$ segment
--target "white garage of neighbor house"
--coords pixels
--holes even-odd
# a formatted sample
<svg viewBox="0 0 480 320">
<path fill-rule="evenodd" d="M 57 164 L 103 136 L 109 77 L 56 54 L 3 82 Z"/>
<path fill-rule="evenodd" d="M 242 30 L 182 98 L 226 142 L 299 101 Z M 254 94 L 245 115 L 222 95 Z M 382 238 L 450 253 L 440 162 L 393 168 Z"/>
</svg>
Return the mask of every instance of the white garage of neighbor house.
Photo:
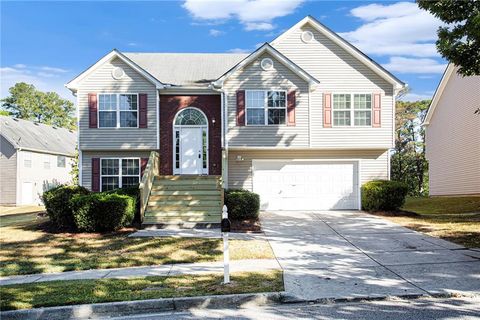
<svg viewBox="0 0 480 320">
<path fill-rule="evenodd" d="M 59 184 L 68 183 L 72 180 L 71 174 L 73 159 L 75 155 L 76 133 L 69 130 L 4 116 L 0 116 L 0 205 L 40 205 L 43 192 Z"/>
</svg>

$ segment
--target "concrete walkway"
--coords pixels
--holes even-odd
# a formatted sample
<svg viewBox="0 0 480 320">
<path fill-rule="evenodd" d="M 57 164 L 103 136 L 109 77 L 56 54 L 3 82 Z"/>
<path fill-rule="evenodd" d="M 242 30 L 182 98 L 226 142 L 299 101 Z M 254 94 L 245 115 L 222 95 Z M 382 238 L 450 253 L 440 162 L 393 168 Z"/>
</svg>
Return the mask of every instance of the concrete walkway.
<svg viewBox="0 0 480 320">
<path fill-rule="evenodd" d="M 195 274 L 223 273 L 223 262 L 204 262 L 206 263 L 172 264 L 124 268 L 104 269 L 100 269 L 80 271 L 73 271 L 58 273 L 54 273 L 36 274 L 20 276 L 0 277 L 0 286 L 14 284 L 35 283 L 39 282 L 58 281 L 80 280 L 93 279 L 103 279 L 107 278 L 118 279 L 125 279 L 134 277 L 157 276 L 167 276 Z M 234 260 L 230 262 L 230 272 L 266 271 L 280 269 L 277 260 L 271 259 L 254 259 L 250 260 Z"/>
<path fill-rule="evenodd" d="M 265 233 L 280 264 L 284 270 L 285 290 L 293 299 L 308 300 L 315 300 L 331 298 L 347 298 L 442 294 L 459 293 L 469 295 L 480 296 L 480 252 L 466 249 L 458 245 L 436 238 L 429 237 L 380 218 L 356 211 L 333 211 L 329 212 L 268 212 L 261 215 L 262 223 Z"/>
<path fill-rule="evenodd" d="M 209 238 L 213 239 L 220 238 L 223 236 L 219 228 L 208 229 L 180 229 L 176 228 L 174 229 L 146 229 L 140 230 L 129 235 L 129 237 L 158 237 L 191 238 Z M 265 239 L 265 233 L 243 233 L 229 232 L 229 239 L 240 240 Z"/>
</svg>

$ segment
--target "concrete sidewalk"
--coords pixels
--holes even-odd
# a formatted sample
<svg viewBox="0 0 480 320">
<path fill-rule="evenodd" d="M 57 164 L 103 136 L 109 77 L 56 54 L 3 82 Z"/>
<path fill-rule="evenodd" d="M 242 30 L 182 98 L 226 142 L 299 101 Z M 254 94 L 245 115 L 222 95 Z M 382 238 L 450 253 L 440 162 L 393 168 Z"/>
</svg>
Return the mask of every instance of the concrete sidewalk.
<svg viewBox="0 0 480 320">
<path fill-rule="evenodd" d="M 172 264 L 161 265 L 107 269 L 99 269 L 80 271 L 73 271 L 58 273 L 24 275 L 5 277 L 0 277 L 0 286 L 15 284 L 35 283 L 40 282 L 78 280 L 95 279 L 104 279 L 108 278 L 115 279 L 124 279 L 136 277 L 155 276 L 168 276 L 194 274 L 223 273 L 223 262 L 204 262 L 206 263 Z M 251 260 L 236 260 L 230 261 L 230 272 L 243 272 L 258 271 L 277 270 L 281 268 L 276 259 L 253 259 Z"/>
<path fill-rule="evenodd" d="M 179 228 L 170 229 L 144 229 L 130 234 L 129 237 L 162 237 L 185 238 L 204 238 L 217 239 L 222 237 L 222 234 L 219 228 L 205 229 L 194 228 L 192 229 L 177 229 Z M 229 239 L 236 240 L 247 240 L 262 239 L 266 239 L 264 233 L 249 233 L 229 232 Z"/>
</svg>

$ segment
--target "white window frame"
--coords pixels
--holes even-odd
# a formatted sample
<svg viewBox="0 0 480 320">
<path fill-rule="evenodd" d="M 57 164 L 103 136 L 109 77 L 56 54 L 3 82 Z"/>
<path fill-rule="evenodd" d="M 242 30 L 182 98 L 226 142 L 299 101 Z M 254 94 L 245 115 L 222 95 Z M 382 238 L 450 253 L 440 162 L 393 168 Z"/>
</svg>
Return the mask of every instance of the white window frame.
<svg viewBox="0 0 480 320">
<path fill-rule="evenodd" d="M 122 93 L 114 92 L 103 92 L 97 94 L 97 128 L 102 129 L 135 129 L 139 128 L 139 111 L 140 107 L 139 94 L 137 93 L 126 93 L 120 92 Z M 100 126 L 100 112 L 104 112 L 100 110 L 100 95 L 116 95 L 116 110 L 115 108 L 116 116 L 116 127 L 104 127 Z M 137 111 L 130 111 L 120 110 L 120 95 L 133 95 L 137 96 Z M 137 123 L 136 127 L 120 127 L 120 116 L 121 112 L 136 112 Z M 113 112 L 113 110 L 105 111 L 106 112 Z"/>
<path fill-rule="evenodd" d="M 23 152 L 23 167 L 30 168 L 32 167 L 32 162 L 33 164 L 32 158 L 32 154 L 29 152 Z M 29 165 L 27 167 L 26 162 L 27 161 L 29 161 Z"/>
<path fill-rule="evenodd" d="M 61 155 L 57 155 L 57 167 L 60 168 L 66 168 L 66 163 L 67 161 L 66 156 Z M 59 166 L 59 159 L 62 158 L 63 158 L 64 162 L 64 165 L 63 166 Z"/>
<path fill-rule="evenodd" d="M 332 127 L 340 128 L 357 127 L 362 127 L 367 128 L 372 127 L 373 119 L 373 94 L 364 92 L 351 92 L 347 93 L 343 92 L 333 92 L 332 95 L 332 106 L 331 110 L 332 114 Z M 371 115 L 370 120 L 371 118 L 370 125 L 355 125 L 355 119 L 354 98 L 355 95 L 371 95 L 371 104 L 370 109 L 356 109 L 356 111 L 370 111 Z M 334 109 L 333 106 L 334 95 L 350 95 L 350 109 Z M 350 125 L 335 125 L 335 119 L 334 112 L 337 111 L 350 111 Z"/>
<path fill-rule="evenodd" d="M 288 99 L 287 90 L 267 89 L 269 90 L 245 90 L 245 126 L 286 126 L 288 119 Z M 264 124 L 248 124 L 248 101 L 247 96 L 248 92 L 264 92 L 264 107 L 263 105 L 264 113 Z M 285 108 L 268 108 L 268 92 L 284 92 L 285 96 Z M 268 109 L 279 110 L 285 109 L 285 124 L 268 124 Z M 252 109 L 261 109 L 259 108 L 249 108 Z"/>
<path fill-rule="evenodd" d="M 44 155 L 43 158 L 43 169 L 49 170 L 50 168 L 51 170 L 51 156 L 49 155 Z M 48 167 L 46 167 L 46 165 L 48 162 Z"/>
<path fill-rule="evenodd" d="M 100 158 L 100 191 L 103 191 L 103 182 L 102 184 L 103 177 L 118 177 L 119 181 L 119 188 L 122 188 L 122 178 L 125 177 L 136 177 L 136 175 L 123 175 L 122 172 L 122 161 L 125 160 L 138 160 L 139 166 L 139 171 L 138 178 L 139 184 L 141 180 L 141 158 L 139 157 L 103 157 L 105 158 Z M 102 172 L 102 164 L 103 160 L 118 160 L 119 167 L 119 171 L 118 175 L 103 175 Z"/>
</svg>

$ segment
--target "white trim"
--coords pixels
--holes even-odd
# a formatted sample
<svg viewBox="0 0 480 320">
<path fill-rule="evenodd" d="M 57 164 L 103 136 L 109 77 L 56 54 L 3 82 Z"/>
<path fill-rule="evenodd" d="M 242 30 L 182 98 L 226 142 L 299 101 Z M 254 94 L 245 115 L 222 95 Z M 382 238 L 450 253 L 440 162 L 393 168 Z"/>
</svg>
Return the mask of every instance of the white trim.
<svg viewBox="0 0 480 320">
<path fill-rule="evenodd" d="M 263 58 L 260 63 L 261 68 L 265 71 L 268 71 L 273 69 L 274 65 L 273 66 L 273 61 L 272 59 L 267 57 L 268 58 Z M 267 64 L 265 63 L 270 63 L 270 67 L 265 66 L 264 63 Z"/>
<path fill-rule="evenodd" d="M 83 186 L 83 153 L 79 148 L 78 153 L 78 164 L 77 162 L 79 173 L 79 178 L 78 176 L 79 182 L 79 186 Z"/>
<path fill-rule="evenodd" d="M 165 85 L 147 72 L 131 60 L 125 56 L 120 52 L 118 50 L 114 49 L 90 67 L 84 71 L 79 75 L 67 83 L 65 87 L 69 89 L 73 92 L 77 91 L 82 80 L 99 67 L 105 63 L 114 59 L 114 58 L 118 58 L 145 78 L 156 86 L 157 90 L 165 87 Z"/>
<path fill-rule="evenodd" d="M 352 92 L 348 93 L 342 92 L 332 92 L 332 109 L 331 107 L 332 115 L 332 128 L 348 128 L 352 127 L 359 128 L 371 128 L 373 121 L 373 100 L 374 98 L 372 93 L 358 92 Z M 370 125 L 354 125 L 355 120 L 354 97 L 356 95 L 370 95 L 371 99 L 370 104 L 370 109 L 357 109 L 357 111 L 370 111 Z M 333 101 L 334 95 L 350 95 L 350 109 L 333 109 Z M 334 122 L 335 118 L 334 117 L 334 111 L 350 111 L 350 125 L 335 125 Z"/>
<path fill-rule="evenodd" d="M 205 113 L 200 109 L 195 107 L 189 106 L 190 107 L 183 108 L 176 113 L 173 119 L 172 128 L 172 139 L 173 137 L 172 146 L 172 156 L 173 174 L 184 174 L 181 172 L 181 168 L 176 168 L 176 132 L 179 131 L 179 144 L 180 148 L 179 165 L 181 166 L 182 158 L 181 128 L 201 128 L 202 130 L 201 141 L 202 139 L 202 147 L 201 170 L 201 175 L 209 175 L 209 154 L 210 150 L 209 145 L 209 120 Z M 206 121 L 206 125 L 176 125 L 175 121 L 179 114 L 188 109 L 194 109 L 200 112 L 204 117 Z M 206 159 L 203 158 L 203 134 L 205 130 L 206 136 Z M 203 167 L 203 162 L 206 161 L 206 168 Z"/>
<path fill-rule="evenodd" d="M 280 151 L 295 150 L 307 150 L 311 151 L 320 150 L 335 150 L 358 151 L 369 151 L 367 150 L 376 151 L 384 151 L 388 150 L 391 146 L 377 147 L 372 147 L 364 146 L 347 148 L 343 147 L 311 147 L 313 148 L 307 147 L 284 147 L 254 146 L 248 147 L 238 146 L 229 147 L 229 149 L 233 151 L 254 150 L 276 150 Z"/>
<path fill-rule="evenodd" d="M 262 54 L 266 52 L 272 56 L 278 61 L 284 65 L 301 78 L 311 85 L 315 85 L 320 82 L 305 71 L 289 60 L 279 52 L 267 43 L 264 44 L 254 52 L 239 63 L 234 67 L 228 71 L 218 79 L 212 83 L 214 87 L 222 87 L 225 80 L 229 78 L 232 74 L 239 70 L 243 68 Z"/>
<path fill-rule="evenodd" d="M 139 114 L 140 108 L 139 93 L 134 93 L 112 92 L 100 92 L 96 94 L 97 98 L 97 129 L 139 129 Z M 113 110 L 100 110 L 100 103 L 99 96 L 102 95 L 116 95 L 116 127 L 100 127 L 100 112 L 113 112 Z M 137 95 L 137 110 L 130 111 L 126 110 L 120 110 L 120 95 Z M 136 127 L 120 127 L 120 118 L 121 112 L 136 112 L 137 116 Z M 148 100 L 147 102 L 147 113 L 148 111 Z"/>
<path fill-rule="evenodd" d="M 100 192 L 102 192 L 102 178 L 105 177 L 118 177 L 119 181 L 118 186 L 120 188 L 122 188 L 122 176 L 123 178 L 122 169 L 122 161 L 125 160 L 138 160 L 139 169 L 138 180 L 140 184 L 141 178 L 141 158 L 139 157 L 102 157 L 104 158 L 99 158 L 100 160 L 99 168 L 100 172 L 100 182 L 99 180 L 100 188 Z M 102 172 L 102 160 L 119 160 L 119 174 L 117 175 L 103 175 Z M 135 175 L 125 175 L 125 177 L 135 177 Z"/>
<path fill-rule="evenodd" d="M 310 149 L 312 145 L 312 129 L 311 131 L 312 125 L 312 119 L 311 100 L 311 92 L 309 89 L 308 96 L 308 105 L 307 103 L 308 109 L 308 130 L 309 143 L 308 145 Z"/>
<path fill-rule="evenodd" d="M 390 174 L 391 166 L 391 162 L 390 164 L 391 158 L 391 154 L 392 150 L 390 148 L 387 152 L 387 180 L 391 180 L 391 172 Z"/>
<path fill-rule="evenodd" d="M 271 42 L 271 45 L 274 46 L 287 36 L 290 33 L 295 30 L 300 28 L 307 23 L 310 23 L 316 30 L 324 35 L 353 56 L 363 63 L 373 71 L 386 80 L 394 85 L 395 89 L 401 90 L 406 87 L 406 84 L 400 81 L 387 71 L 375 63 L 375 62 L 360 51 L 351 44 L 342 38 L 340 36 L 323 25 L 318 21 L 311 16 L 307 16 L 292 27 L 283 33 Z"/>
<path fill-rule="evenodd" d="M 422 124 L 423 125 L 429 125 L 430 123 L 431 118 L 440 100 L 444 90 L 452 74 L 454 74 L 455 68 L 454 64 L 450 63 L 447 67 L 437 88 L 435 92 L 424 120 Z"/>
<path fill-rule="evenodd" d="M 157 149 L 160 149 L 160 93 L 158 90 L 156 93 L 156 128 L 157 142 L 156 140 Z M 148 111 L 148 108 L 147 109 Z"/>
<path fill-rule="evenodd" d="M 253 127 L 270 126 L 287 126 L 288 119 L 288 95 L 287 90 L 279 89 L 280 90 L 272 89 L 246 89 L 245 92 L 245 126 Z M 264 104 L 263 108 L 264 112 L 264 124 L 248 124 L 248 118 L 247 113 L 248 115 L 247 92 L 264 92 Z M 268 92 L 284 92 L 285 96 L 285 108 L 268 108 Z M 285 124 L 268 124 L 268 109 L 285 110 Z M 259 108 L 249 108 L 252 109 L 261 109 Z"/>
<path fill-rule="evenodd" d="M 252 173 L 251 183 L 252 183 L 252 192 L 254 189 L 254 175 L 255 169 L 254 162 L 294 162 L 298 163 L 305 162 L 348 162 L 352 163 L 357 162 L 357 197 L 358 201 L 356 210 L 361 210 L 361 163 L 362 159 L 358 158 L 334 158 L 330 159 L 324 158 L 317 159 L 313 158 L 312 159 L 308 158 L 292 159 L 256 159 L 252 158 L 251 161 L 251 165 L 250 169 Z"/>
</svg>

